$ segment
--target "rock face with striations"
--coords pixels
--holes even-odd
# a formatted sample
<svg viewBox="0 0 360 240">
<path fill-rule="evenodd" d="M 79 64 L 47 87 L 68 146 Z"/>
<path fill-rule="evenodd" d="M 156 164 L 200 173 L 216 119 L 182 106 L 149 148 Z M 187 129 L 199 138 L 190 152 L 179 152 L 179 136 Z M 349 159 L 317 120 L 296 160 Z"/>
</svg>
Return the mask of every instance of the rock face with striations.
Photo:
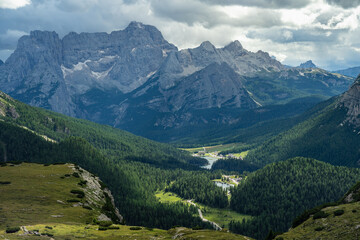
<svg viewBox="0 0 360 240">
<path fill-rule="evenodd" d="M 283 103 L 296 98 L 318 94 L 332 96 L 347 88 L 352 79 L 340 77 L 322 70 L 293 68 L 289 69 L 263 51 L 251 52 L 243 48 L 239 41 L 235 41 L 222 48 L 218 48 L 206 41 L 196 48 L 179 50 L 164 39 L 160 31 L 155 27 L 132 21 L 124 30 L 107 33 L 69 33 L 61 39 L 55 32 L 41 31 L 32 31 L 30 35 L 21 37 L 16 50 L 4 64 L 0 65 L 0 89 L 15 98 L 32 105 L 49 109 L 65 114 L 115 126 L 143 135 L 146 129 L 179 127 L 190 125 L 217 123 L 227 124 L 238 121 L 231 114 L 235 112 L 255 108 L 261 105 Z"/>
<path fill-rule="evenodd" d="M 339 101 L 338 106 L 346 107 L 347 111 L 347 116 L 345 120 L 345 122 L 347 122 L 355 126 L 356 127 L 360 127 L 360 117 L 359 119 L 360 111 L 360 75 L 359 75 L 354 83 L 349 90 L 342 95 Z"/>
<path fill-rule="evenodd" d="M 46 108 L 69 115 L 85 117 L 79 106 L 79 96 L 93 89 L 104 91 L 112 90 L 121 93 L 126 93 L 135 89 L 144 83 L 158 68 L 169 52 L 178 50 L 175 46 L 164 40 L 160 32 L 154 27 L 132 22 L 125 30 L 112 32 L 111 34 L 103 33 L 70 33 L 61 40 L 55 32 L 39 31 L 32 31 L 29 36 L 24 36 L 19 40 L 17 48 L 0 70 L 0 77 L 1 89 L 16 98 L 32 105 Z"/>
</svg>

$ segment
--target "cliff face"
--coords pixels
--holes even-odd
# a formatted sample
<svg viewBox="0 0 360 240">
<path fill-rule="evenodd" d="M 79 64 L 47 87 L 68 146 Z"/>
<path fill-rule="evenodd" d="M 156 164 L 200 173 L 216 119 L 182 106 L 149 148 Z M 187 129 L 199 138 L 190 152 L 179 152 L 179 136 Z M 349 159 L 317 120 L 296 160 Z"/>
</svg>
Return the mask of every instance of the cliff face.
<svg viewBox="0 0 360 240">
<path fill-rule="evenodd" d="M 342 95 L 339 101 L 338 106 L 346 107 L 347 111 L 347 116 L 345 120 L 345 122 L 347 122 L 355 126 L 356 127 L 360 127 L 360 120 L 359 116 L 360 112 L 360 76 L 358 76 L 356 80 L 349 90 Z"/>
<path fill-rule="evenodd" d="M 92 89 L 96 88 L 105 91 L 114 89 L 121 93 L 126 93 L 133 90 L 143 84 L 159 67 L 168 52 L 177 51 L 176 47 L 164 40 L 161 34 L 156 28 L 133 22 L 124 31 L 117 31 L 110 34 L 104 33 L 70 33 L 61 40 L 55 32 L 39 31 L 32 31 L 30 35 L 20 38 L 17 48 L 0 71 L 0 81 L 2 90 L 23 101 L 35 106 L 45 107 L 72 116 L 78 115 L 81 111 L 75 103 L 79 95 L 83 94 Z"/>
</svg>

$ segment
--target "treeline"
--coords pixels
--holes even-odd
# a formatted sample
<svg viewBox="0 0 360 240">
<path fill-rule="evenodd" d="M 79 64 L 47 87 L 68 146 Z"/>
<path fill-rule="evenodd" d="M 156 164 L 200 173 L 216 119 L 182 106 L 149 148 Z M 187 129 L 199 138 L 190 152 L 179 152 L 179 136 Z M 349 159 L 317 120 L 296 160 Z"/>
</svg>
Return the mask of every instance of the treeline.
<svg viewBox="0 0 360 240">
<path fill-rule="evenodd" d="M 249 162 L 245 160 L 236 159 L 232 158 L 228 158 L 226 159 L 220 159 L 214 162 L 211 169 L 214 170 L 223 169 L 221 170 L 231 171 L 235 171 L 241 173 L 245 172 L 243 171 L 252 172 L 256 170 L 260 168 L 256 165 Z"/>
<path fill-rule="evenodd" d="M 193 174 L 185 176 L 176 180 L 168 189 L 170 191 L 176 193 L 183 198 L 188 199 L 192 199 L 197 202 L 202 203 L 209 206 L 220 208 L 224 208 L 228 206 L 228 201 L 227 192 L 221 188 L 216 186 L 213 181 L 210 180 L 211 176 L 209 174 L 205 174 L 193 173 Z M 212 177 L 214 178 L 220 178 L 222 174 Z"/>
<path fill-rule="evenodd" d="M 229 225 L 231 231 L 260 239 L 266 236 L 270 229 L 274 231 L 286 231 L 291 225 L 293 219 L 305 210 L 326 202 L 334 201 L 340 198 L 360 177 L 360 169 L 341 167 L 336 167 L 329 164 L 312 159 L 298 157 L 282 162 L 271 164 L 255 172 L 248 175 L 247 179 L 231 190 L 231 208 L 237 212 L 250 215 L 255 216 L 252 220 L 241 222 L 233 222 Z"/>
</svg>

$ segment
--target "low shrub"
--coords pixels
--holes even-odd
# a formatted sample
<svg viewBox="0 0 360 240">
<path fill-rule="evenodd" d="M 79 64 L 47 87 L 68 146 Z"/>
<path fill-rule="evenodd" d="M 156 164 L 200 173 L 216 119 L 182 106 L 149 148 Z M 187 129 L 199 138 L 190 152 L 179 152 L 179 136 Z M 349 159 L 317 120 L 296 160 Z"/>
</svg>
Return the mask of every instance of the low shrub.
<svg viewBox="0 0 360 240">
<path fill-rule="evenodd" d="M 20 231 L 20 227 L 9 227 L 7 228 L 6 229 L 6 233 L 15 233 L 19 231 Z"/>
<path fill-rule="evenodd" d="M 101 227 L 101 225 L 98 229 L 98 230 L 103 231 L 105 231 L 109 229 L 106 227 Z"/>
<path fill-rule="evenodd" d="M 117 226 L 109 226 L 108 229 L 111 230 L 118 230 L 121 228 Z"/>
<path fill-rule="evenodd" d="M 325 229 L 325 227 L 321 226 L 322 227 L 318 227 L 313 230 L 317 231 L 321 231 Z"/>
<path fill-rule="evenodd" d="M 84 205 L 83 208 L 88 210 L 92 210 L 93 209 L 89 206 L 87 205 Z"/>
<path fill-rule="evenodd" d="M 71 175 L 77 178 L 81 178 L 80 177 L 79 173 L 75 172 Z"/>
<path fill-rule="evenodd" d="M 339 216 L 344 214 L 344 210 L 340 209 L 335 211 L 334 212 L 334 216 Z"/>
<path fill-rule="evenodd" d="M 85 194 L 82 190 L 73 190 L 69 191 L 73 194 L 76 194 L 78 198 L 82 198 L 86 195 Z"/>
<path fill-rule="evenodd" d="M 102 227 L 108 227 L 112 225 L 113 224 L 112 221 L 98 221 L 97 224 Z"/>
<path fill-rule="evenodd" d="M 86 180 L 82 180 L 77 184 L 82 187 L 86 186 L 87 182 Z"/>
<path fill-rule="evenodd" d="M 353 209 L 352 212 L 355 213 L 358 211 L 355 209 Z"/>
<path fill-rule="evenodd" d="M 202 230 L 203 228 L 199 226 L 194 226 L 196 227 L 192 227 L 192 230 Z"/>
<path fill-rule="evenodd" d="M 0 181 L 0 185 L 8 185 L 12 183 L 9 181 Z"/>
<path fill-rule="evenodd" d="M 53 229 L 53 228 L 49 226 L 45 226 L 46 229 Z"/>
<path fill-rule="evenodd" d="M 129 230 L 140 230 L 143 228 L 138 226 L 134 226 L 129 228 L 131 229 Z"/>
<path fill-rule="evenodd" d="M 50 233 L 44 233 L 40 234 L 42 235 L 50 237 L 53 237 L 54 235 Z"/>
<path fill-rule="evenodd" d="M 313 215 L 313 219 L 316 220 L 314 219 L 326 218 L 331 214 L 327 213 L 323 212 L 325 211 L 320 211 L 318 212 Z"/>
<path fill-rule="evenodd" d="M 76 199 L 70 199 L 66 201 L 70 203 L 80 202 L 80 200 Z"/>
</svg>

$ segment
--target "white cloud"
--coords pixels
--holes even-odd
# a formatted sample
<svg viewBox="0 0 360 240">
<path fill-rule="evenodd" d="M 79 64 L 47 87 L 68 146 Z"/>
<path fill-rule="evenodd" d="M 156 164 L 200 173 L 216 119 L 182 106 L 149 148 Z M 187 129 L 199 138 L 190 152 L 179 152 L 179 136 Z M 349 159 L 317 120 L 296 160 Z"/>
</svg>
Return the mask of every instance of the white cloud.
<svg viewBox="0 0 360 240">
<path fill-rule="evenodd" d="M 15 9 L 23 7 L 27 5 L 31 4 L 31 0 L 1 0 L 0 3 L 0 8 L 7 9 Z"/>
</svg>

